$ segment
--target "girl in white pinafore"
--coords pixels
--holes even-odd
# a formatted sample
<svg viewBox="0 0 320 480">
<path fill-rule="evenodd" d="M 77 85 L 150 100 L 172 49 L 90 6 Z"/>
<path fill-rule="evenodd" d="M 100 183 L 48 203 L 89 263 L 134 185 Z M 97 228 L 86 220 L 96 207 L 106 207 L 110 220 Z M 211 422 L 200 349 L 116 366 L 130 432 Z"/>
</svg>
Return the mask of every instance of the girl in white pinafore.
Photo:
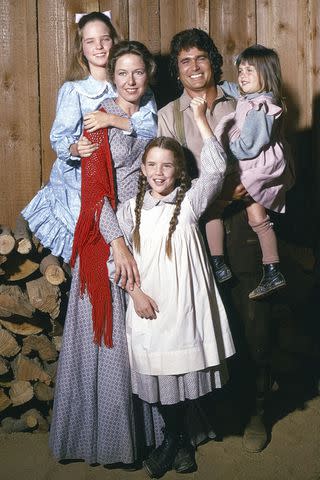
<svg viewBox="0 0 320 480">
<path fill-rule="evenodd" d="M 180 473 L 196 469 L 193 449 L 186 437 L 185 418 L 186 401 L 194 400 L 222 386 L 228 378 L 224 360 L 235 352 L 225 310 L 214 281 L 198 224 L 198 220 L 209 204 L 219 193 L 224 180 L 226 159 L 221 146 L 212 135 L 204 141 L 201 175 L 191 187 L 186 173 L 182 148 L 174 139 L 163 137 L 156 138 L 148 144 L 143 157 L 137 197 L 125 203 L 117 213 L 120 225 L 129 243 L 133 244 L 133 251 L 140 273 L 141 287 L 135 286 L 133 291 L 128 291 L 130 298 L 127 311 L 127 336 L 132 375 L 133 392 L 146 402 L 158 405 L 165 422 L 165 439 L 143 464 L 150 476 L 160 476 L 173 467 Z"/>
</svg>

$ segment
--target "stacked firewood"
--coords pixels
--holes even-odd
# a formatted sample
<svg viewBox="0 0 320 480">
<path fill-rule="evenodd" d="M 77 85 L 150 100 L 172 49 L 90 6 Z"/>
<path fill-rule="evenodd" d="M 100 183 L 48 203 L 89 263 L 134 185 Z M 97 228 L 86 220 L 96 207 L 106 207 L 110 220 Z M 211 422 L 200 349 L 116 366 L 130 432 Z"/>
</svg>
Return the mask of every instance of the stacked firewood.
<svg viewBox="0 0 320 480">
<path fill-rule="evenodd" d="M 20 216 L 13 232 L 5 226 L 0 226 L 0 432 L 27 431 L 47 431 L 49 427 L 58 357 L 60 348 L 70 280 L 70 272 L 67 267 L 45 250 L 37 240 L 31 236 L 26 224 Z"/>
</svg>

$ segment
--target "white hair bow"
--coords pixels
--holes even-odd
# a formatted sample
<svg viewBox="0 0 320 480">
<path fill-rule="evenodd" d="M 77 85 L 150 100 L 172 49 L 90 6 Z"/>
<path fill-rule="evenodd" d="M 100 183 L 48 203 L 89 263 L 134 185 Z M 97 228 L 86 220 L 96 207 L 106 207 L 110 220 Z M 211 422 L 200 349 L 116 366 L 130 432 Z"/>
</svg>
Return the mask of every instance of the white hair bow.
<svg viewBox="0 0 320 480">
<path fill-rule="evenodd" d="M 75 16 L 75 23 L 79 23 L 80 19 L 84 16 L 88 14 L 90 12 L 85 12 L 87 13 L 76 13 Z M 108 17 L 111 21 L 111 10 L 107 10 L 109 11 L 99 12 L 101 13 Z"/>
</svg>

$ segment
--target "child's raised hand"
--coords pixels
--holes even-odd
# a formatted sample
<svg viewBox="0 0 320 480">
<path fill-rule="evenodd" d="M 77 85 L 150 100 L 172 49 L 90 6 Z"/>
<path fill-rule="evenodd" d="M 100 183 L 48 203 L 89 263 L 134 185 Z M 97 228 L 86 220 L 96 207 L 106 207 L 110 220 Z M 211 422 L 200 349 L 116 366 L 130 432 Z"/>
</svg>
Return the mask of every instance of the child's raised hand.
<svg viewBox="0 0 320 480">
<path fill-rule="evenodd" d="M 211 137 L 213 133 L 207 119 L 206 115 L 207 105 L 206 94 L 202 97 L 196 97 L 191 100 L 190 106 L 193 112 L 195 122 L 200 132 L 202 139 L 204 140 Z"/>
<path fill-rule="evenodd" d="M 207 108 L 207 104 L 206 97 L 204 94 L 204 97 L 194 97 L 191 101 L 190 106 L 193 112 L 195 119 L 205 117 Z"/>
<path fill-rule="evenodd" d="M 105 127 L 111 126 L 111 123 L 108 112 L 103 112 L 98 110 L 87 114 L 84 117 L 84 127 L 89 133 L 94 132 L 99 129 L 102 128 L 107 128 Z"/>
<path fill-rule="evenodd" d="M 155 301 L 141 290 L 137 289 L 132 297 L 133 298 L 134 306 L 136 312 L 139 317 L 151 320 L 157 318 L 156 312 L 160 312 L 159 311 L 158 307 Z"/>
</svg>

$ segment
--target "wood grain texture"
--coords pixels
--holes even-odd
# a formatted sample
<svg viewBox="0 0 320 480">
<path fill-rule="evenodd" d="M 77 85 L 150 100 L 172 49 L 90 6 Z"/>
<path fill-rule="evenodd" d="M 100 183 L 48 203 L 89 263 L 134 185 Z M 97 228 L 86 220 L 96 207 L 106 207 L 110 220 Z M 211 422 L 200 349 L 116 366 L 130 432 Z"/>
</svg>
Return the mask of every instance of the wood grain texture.
<svg viewBox="0 0 320 480">
<path fill-rule="evenodd" d="M 160 52 L 160 37 L 159 0 L 129 0 L 129 38 L 132 40 L 137 40 L 147 45 L 152 54 L 156 54 Z"/>
<path fill-rule="evenodd" d="M 1 184 L 0 193 L 0 223 L 13 227 L 18 213 L 48 179 L 55 155 L 51 148 L 49 136 L 55 112 L 58 89 L 64 78 L 75 32 L 74 13 L 111 10 L 113 23 L 123 38 L 136 39 L 145 43 L 156 56 L 160 66 L 157 97 L 163 106 L 175 94 L 173 83 L 168 80 L 167 57 L 172 36 L 183 29 L 197 27 L 209 32 L 224 58 L 223 77 L 235 81 L 234 58 L 242 49 L 256 42 L 276 49 L 280 55 L 288 110 L 286 129 L 294 138 L 295 146 L 304 156 L 313 157 L 313 166 L 320 180 L 320 168 L 316 160 L 320 154 L 319 140 L 320 134 L 320 40 L 319 36 L 320 14 L 320 0 L 196 0 L 28 0 L 14 1 L 0 0 L 1 40 L 2 45 L 0 82 L 1 130 L 2 139 L 0 153 Z M 306 145 L 310 149 L 303 154 Z"/>
<path fill-rule="evenodd" d="M 37 41 L 36 0 L 26 0 L 22 2 L 0 1 L 0 21 L 1 25 L 0 34 L 1 48 L 0 65 L 1 77 L 0 88 L 1 131 L 0 164 L 1 179 L 0 198 L 0 207 L 1 223 L 13 226 L 14 220 L 20 211 L 32 197 L 34 192 L 39 188 L 41 180 L 39 106 L 39 95 L 37 51 Z"/>
<path fill-rule="evenodd" d="M 210 34 L 223 57 L 223 78 L 232 81 L 236 81 L 236 72 L 234 62 L 237 55 L 244 49 L 250 45 L 256 43 L 256 21 L 255 0 L 243 0 L 240 2 L 236 0 L 214 0 L 210 2 Z"/>
<path fill-rule="evenodd" d="M 257 42 L 274 49 L 278 52 L 282 69 L 284 88 L 284 92 L 291 115 L 287 127 L 292 131 L 310 126 L 312 119 L 312 98 L 313 94 L 312 83 L 312 52 L 313 46 L 310 40 L 310 7 L 314 0 L 282 0 L 281 2 L 257 0 Z"/>
<path fill-rule="evenodd" d="M 170 0 L 160 0 L 160 19 L 161 41 L 161 53 L 166 54 L 169 52 L 170 42 L 173 35 L 180 31 L 191 28 L 200 28 L 208 32 L 209 32 L 209 0 L 200 0 L 196 1 L 190 0 L 178 0 L 174 1 Z"/>
<path fill-rule="evenodd" d="M 99 5 L 100 3 L 100 11 L 106 11 L 111 10 L 111 18 L 112 22 L 118 33 L 121 39 L 129 39 L 129 23 L 128 4 L 128 0 L 100 0 Z"/>
</svg>

